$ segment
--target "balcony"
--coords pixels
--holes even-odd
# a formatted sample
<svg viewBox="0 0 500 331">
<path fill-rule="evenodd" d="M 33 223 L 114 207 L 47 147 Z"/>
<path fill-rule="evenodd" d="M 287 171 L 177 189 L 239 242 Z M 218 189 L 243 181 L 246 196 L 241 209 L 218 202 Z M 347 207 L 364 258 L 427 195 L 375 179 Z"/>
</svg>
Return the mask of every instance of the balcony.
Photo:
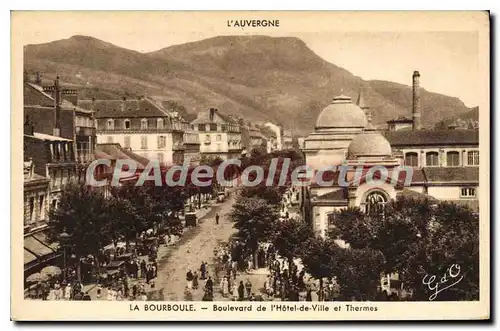
<svg viewBox="0 0 500 331">
<path fill-rule="evenodd" d="M 94 127 L 90 127 L 76 126 L 75 131 L 76 135 L 79 136 L 96 136 L 96 130 Z"/>
<path fill-rule="evenodd" d="M 180 150 L 184 150 L 185 148 L 183 143 L 181 142 L 177 142 L 173 144 L 172 149 L 174 151 Z"/>
</svg>

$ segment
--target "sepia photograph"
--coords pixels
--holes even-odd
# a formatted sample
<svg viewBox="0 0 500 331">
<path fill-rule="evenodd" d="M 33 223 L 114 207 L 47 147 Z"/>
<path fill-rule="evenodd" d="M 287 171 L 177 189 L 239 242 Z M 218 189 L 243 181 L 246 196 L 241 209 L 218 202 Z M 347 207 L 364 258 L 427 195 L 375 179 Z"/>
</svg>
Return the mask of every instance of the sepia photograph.
<svg viewBox="0 0 500 331">
<path fill-rule="evenodd" d="M 489 13 L 485 12 L 217 12 L 12 11 L 12 22 L 12 270 L 12 319 L 17 320 L 267 320 L 490 319 L 490 170 Z"/>
</svg>

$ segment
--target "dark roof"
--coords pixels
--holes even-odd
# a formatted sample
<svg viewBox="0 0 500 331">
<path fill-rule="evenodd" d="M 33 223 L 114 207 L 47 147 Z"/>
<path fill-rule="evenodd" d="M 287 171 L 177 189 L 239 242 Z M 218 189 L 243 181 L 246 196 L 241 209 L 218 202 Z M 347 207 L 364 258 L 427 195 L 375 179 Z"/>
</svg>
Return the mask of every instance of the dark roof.
<svg viewBox="0 0 500 331">
<path fill-rule="evenodd" d="M 385 131 L 384 134 L 387 140 L 390 142 L 391 146 L 409 146 L 432 145 L 462 145 L 464 144 L 479 145 L 479 130 L 419 130 L 417 131 Z"/>
<path fill-rule="evenodd" d="M 54 98 L 50 94 L 50 93 L 43 90 L 43 87 L 32 83 L 26 82 L 24 92 L 24 106 L 33 106 L 54 107 L 55 102 Z M 82 108 L 64 99 L 61 99 L 60 106 L 64 109 L 69 109 L 84 113 L 92 113 L 87 109 Z"/>
<path fill-rule="evenodd" d="M 424 167 L 423 170 L 426 179 L 428 183 L 437 182 L 479 182 L 479 167 Z"/>
<path fill-rule="evenodd" d="M 400 117 L 397 117 L 386 122 L 389 123 L 399 123 L 397 122 L 406 123 L 413 122 L 413 120 L 409 118 L 402 116 L 398 116 Z"/>
<path fill-rule="evenodd" d="M 214 120 L 210 121 L 210 110 L 205 110 L 198 113 L 196 119 L 191 122 L 191 124 L 203 124 L 219 122 L 223 122 L 227 123 L 236 124 L 236 121 L 234 120 L 229 116 L 223 114 L 218 111 L 218 110 L 214 112 Z M 221 121 L 217 121 L 217 116 L 220 120 Z"/>
<path fill-rule="evenodd" d="M 141 99 L 111 100 L 95 100 L 94 109 L 96 118 L 112 118 L 155 117 L 164 117 L 169 116 L 168 112 L 155 102 L 147 98 Z M 85 109 L 91 110 L 93 101 L 91 100 L 79 100 L 77 105 Z M 123 105 L 125 106 L 123 111 Z"/>
<path fill-rule="evenodd" d="M 139 155 L 127 150 L 117 143 L 108 143 L 104 144 L 96 144 L 96 153 L 104 153 L 108 155 L 114 159 L 129 159 L 133 160 L 137 162 L 137 169 L 144 169 L 149 162 L 149 160 Z"/>
<path fill-rule="evenodd" d="M 439 200 L 432 196 L 422 193 L 418 192 L 405 188 L 400 192 L 397 195 L 409 198 L 420 201 L 424 200 L 428 200 L 432 203 L 437 203 Z"/>
<path fill-rule="evenodd" d="M 326 200 L 343 201 L 347 199 L 346 192 L 342 189 L 338 189 L 340 190 L 333 191 L 322 195 L 317 197 L 317 200 Z"/>
</svg>

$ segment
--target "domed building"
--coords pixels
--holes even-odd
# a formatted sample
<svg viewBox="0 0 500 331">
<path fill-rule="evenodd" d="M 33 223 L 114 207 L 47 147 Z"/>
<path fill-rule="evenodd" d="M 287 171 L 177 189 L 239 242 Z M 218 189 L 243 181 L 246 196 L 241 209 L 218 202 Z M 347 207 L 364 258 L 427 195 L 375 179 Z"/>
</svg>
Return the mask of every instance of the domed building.
<svg viewBox="0 0 500 331">
<path fill-rule="evenodd" d="M 307 165 L 313 168 L 316 173 L 315 179 L 310 186 L 303 188 L 303 210 L 305 218 L 311 223 L 315 231 L 324 236 L 329 226 L 330 218 L 334 211 L 344 208 L 357 206 L 368 212 L 379 212 L 385 203 L 394 198 L 405 187 L 399 180 L 399 169 L 395 169 L 401 164 L 401 159 L 395 158 L 390 144 L 385 137 L 372 126 L 370 113 L 365 113 L 366 109 L 361 95 L 355 105 L 349 96 L 341 95 L 334 98 L 331 104 L 324 108 L 318 117 L 314 132 L 305 139 L 304 150 Z"/>
<path fill-rule="evenodd" d="M 322 110 L 317 120 L 314 132 L 309 135 L 304 141 L 303 152 L 305 153 L 308 164 L 312 166 L 318 162 L 322 162 L 326 155 L 333 159 L 345 159 L 347 148 L 354 137 L 363 131 L 367 124 L 367 119 L 364 110 L 358 105 L 353 103 L 351 98 L 345 95 L 339 95 L 333 99 L 331 103 Z"/>
</svg>

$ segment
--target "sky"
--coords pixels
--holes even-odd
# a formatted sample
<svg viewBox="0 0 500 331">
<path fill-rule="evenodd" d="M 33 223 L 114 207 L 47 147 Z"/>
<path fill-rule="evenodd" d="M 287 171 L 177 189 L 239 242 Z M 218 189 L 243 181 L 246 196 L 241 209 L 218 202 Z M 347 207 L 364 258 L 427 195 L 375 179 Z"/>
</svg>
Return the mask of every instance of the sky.
<svg viewBox="0 0 500 331">
<path fill-rule="evenodd" d="M 481 83 L 480 58 L 479 36 L 480 18 L 462 13 L 446 16 L 441 13 L 434 15 L 379 15 L 356 13 L 307 12 L 301 15 L 289 12 L 213 12 L 209 13 L 186 12 L 26 12 L 13 14 L 13 36 L 21 45 L 41 43 L 68 38 L 74 35 L 87 35 L 109 42 L 118 46 L 142 52 L 150 52 L 172 45 L 204 39 L 219 35 L 247 35 L 256 34 L 274 36 L 293 36 L 302 39 L 316 54 L 366 80 L 377 79 L 411 85 L 411 77 L 414 69 L 421 73 L 421 86 L 427 90 L 459 98 L 469 107 L 479 105 Z M 281 26 L 273 28 L 236 28 L 227 26 L 228 19 L 279 19 Z"/>
</svg>

